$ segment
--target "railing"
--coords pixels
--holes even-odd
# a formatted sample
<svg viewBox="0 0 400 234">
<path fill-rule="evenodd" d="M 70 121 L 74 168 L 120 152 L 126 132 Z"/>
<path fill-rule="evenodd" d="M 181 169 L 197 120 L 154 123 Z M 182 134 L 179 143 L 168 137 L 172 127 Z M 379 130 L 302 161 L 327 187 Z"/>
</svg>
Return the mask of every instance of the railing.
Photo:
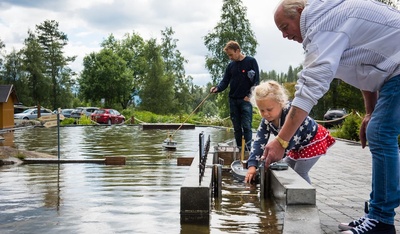
<svg viewBox="0 0 400 234">
<path fill-rule="evenodd" d="M 202 131 L 199 135 L 199 185 L 201 185 L 202 178 L 204 175 L 205 168 L 206 166 L 207 156 L 209 151 L 210 145 L 210 137 L 209 135 L 207 141 L 204 145 L 204 134 Z"/>
</svg>

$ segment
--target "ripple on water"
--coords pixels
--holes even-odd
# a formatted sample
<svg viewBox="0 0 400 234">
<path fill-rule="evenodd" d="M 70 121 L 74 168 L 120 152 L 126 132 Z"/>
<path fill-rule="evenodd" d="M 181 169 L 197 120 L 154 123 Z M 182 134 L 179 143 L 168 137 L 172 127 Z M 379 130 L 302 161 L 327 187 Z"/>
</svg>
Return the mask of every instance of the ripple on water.
<svg viewBox="0 0 400 234">
<path fill-rule="evenodd" d="M 179 143 L 177 151 L 166 151 L 160 145 L 168 134 L 168 130 L 156 130 L 142 131 L 139 127 L 125 126 L 102 127 L 76 127 L 60 128 L 60 152 L 61 158 L 75 159 L 122 155 L 126 157 L 126 166 L 110 166 L 95 164 L 25 165 L 16 167 L 0 168 L 0 233 L 123 233 L 154 233 L 158 232 L 179 233 L 195 232 L 206 233 L 278 233 L 281 225 L 274 214 L 279 212 L 275 205 L 260 201 L 257 187 L 248 187 L 233 180 L 229 174 L 223 175 L 223 198 L 213 200 L 210 226 L 180 224 L 180 188 L 187 174 L 188 167 L 180 167 L 176 165 L 176 158 L 184 156 L 197 156 L 199 132 L 204 132 L 205 136 L 211 135 L 212 145 L 232 138 L 234 133 L 215 128 L 201 128 L 179 131 L 173 137 Z M 57 153 L 57 131 L 53 128 L 35 128 L 14 132 L 14 144 L 20 149 Z"/>
</svg>

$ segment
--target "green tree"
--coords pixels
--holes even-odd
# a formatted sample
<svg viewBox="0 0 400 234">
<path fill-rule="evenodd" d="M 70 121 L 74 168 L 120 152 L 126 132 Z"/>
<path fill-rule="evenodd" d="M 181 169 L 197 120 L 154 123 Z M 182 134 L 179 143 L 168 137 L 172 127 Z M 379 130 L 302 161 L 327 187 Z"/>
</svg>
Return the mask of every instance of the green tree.
<svg viewBox="0 0 400 234">
<path fill-rule="evenodd" d="M 9 54 L 5 55 L 4 60 L 3 68 L 1 72 L 1 76 L 4 84 L 14 84 L 19 100 L 27 100 L 31 99 L 30 94 L 31 94 L 28 85 L 27 73 L 24 69 L 23 58 L 23 50 L 17 52 L 14 48 Z M 33 100 L 23 103 L 28 105 L 33 105 Z"/>
<path fill-rule="evenodd" d="M 105 40 L 101 44 L 104 49 L 109 49 L 115 53 L 126 62 L 126 66 L 132 76 L 129 78 L 131 83 L 129 86 L 130 92 L 125 92 L 124 96 L 121 98 L 121 102 L 124 102 L 124 106 L 134 105 L 133 100 L 133 95 L 137 94 L 142 87 L 144 82 L 143 79 L 147 64 L 147 62 L 144 56 L 145 40 L 138 34 L 133 32 L 132 34 L 126 34 L 122 40 L 117 40 L 112 34 Z"/>
<path fill-rule="evenodd" d="M 163 59 L 165 67 L 164 73 L 168 77 L 174 81 L 174 96 L 173 105 L 171 111 L 173 113 L 178 113 L 188 111 L 190 107 L 190 102 L 188 102 L 191 96 L 189 92 L 189 88 L 191 84 L 192 79 L 185 77 L 185 73 L 184 64 L 188 62 L 182 55 L 178 49 L 176 44 L 178 40 L 173 38 L 174 33 L 175 33 L 171 27 L 168 27 L 161 31 L 162 36 L 161 41 L 161 52 Z"/>
<path fill-rule="evenodd" d="M 2 49 L 6 47 L 5 46 L 4 42 L 0 39 L 0 55 L 4 55 L 2 53 Z M 0 58 L 0 68 L 2 68 L 3 63 L 3 59 L 1 56 Z M 1 80 L 0 78 L 0 84 L 1 82 L 2 78 Z"/>
<path fill-rule="evenodd" d="M 45 59 L 45 54 L 42 47 L 40 45 L 37 37 L 30 31 L 28 31 L 28 38 L 24 40 L 23 57 L 23 68 L 27 73 L 27 80 L 30 93 L 32 100 L 26 100 L 25 105 L 35 105 L 40 106 L 49 104 L 48 98 L 49 96 L 49 85 L 50 83 L 48 77 L 44 76 L 46 68 Z"/>
<path fill-rule="evenodd" d="M 64 56 L 63 48 L 67 45 L 68 40 L 67 35 L 59 30 L 59 25 L 57 21 L 51 20 L 46 20 L 41 24 L 36 26 L 36 32 L 39 43 L 43 49 L 46 67 L 44 74 L 51 78 L 52 92 L 52 105 L 53 109 L 62 106 L 61 102 L 64 100 L 56 98 L 62 95 L 62 93 L 68 93 L 68 84 L 70 84 L 71 74 L 72 71 L 66 67 L 69 62 L 73 62 L 77 56 L 69 57 Z M 64 92 L 60 91 L 64 89 Z"/>
<path fill-rule="evenodd" d="M 1 73 L 2 79 L 6 84 L 15 84 L 18 79 L 23 75 L 21 74 L 22 68 L 22 64 L 21 53 L 17 52 L 14 48 L 11 52 L 11 53 L 4 56 L 4 62 L 3 64 Z"/>
<path fill-rule="evenodd" d="M 110 49 L 103 49 L 98 53 L 92 53 L 84 58 L 84 68 L 79 79 L 80 91 L 83 98 L 93 103 L 99 102 L 103 97 L 105 100 L 105 107 L 115 108 L 112 104 L 119 103 L 124 110 L 126 107 L 125 97 L 130 95 L 132 84 L 132 72 L 126 67 L 126 62 Z"/>
<path fill-rule="evenodd" d="M 147 41 L 144 52 L 147 63 L 145 70 L 143 87 L 139 93 L 142 100 L 140 107 L 142 110 L 146 110 L 158 114 L 165 114 L 169 113 L 172 107 L 174 80 L 164 74 L 165 66 L 162 58 L 160 45 L 159 47 L 156 42 L 154 38 Z"/>
<path fill-rule="evenodd" d="M 221 16 L 220 20 L 211 32 L 204 37 L 204 43 L 209 52 L 206 56 L 206 67 L 211 74 L 212 82 L 215 85 L 222 79 L 225 69 L 229 62 L 229 59 L 223 50 L 224 47 L 229 40 L 237 41 L 240 45 L 243 53 L 250 56 L 254 56 L 256 53 L 256 48 L 258 44 L 255 35 L 247 18 L 247 8 L 243 4 L 241 0 L 224 0 L 223 3 Z M 219 114 L 223 117 L 229 116 L 228 97 L 228 91 L 226 91 L 218 95 L 217 102 L 219 109 Z"/>
<path fill-rule="evenodd" d="M 353 111 L 364 112 L 364 103 L 362 95 L 360 90 L 338 79 L 334 79 L 331 83 L 330 88 L 326 94 L 318 101 L 317 105 L 314 106 L 310 115 L 316 119 L 322 120 L 325 113 L 329 108 L 344 108 L 348 111 Z"/>
<path fill-rule="evenodd" d="M 296 79 L 292 66 L 290 65 L 288 70 L 287 77 L 287 82 L 294 82 Z"/>
</svg>

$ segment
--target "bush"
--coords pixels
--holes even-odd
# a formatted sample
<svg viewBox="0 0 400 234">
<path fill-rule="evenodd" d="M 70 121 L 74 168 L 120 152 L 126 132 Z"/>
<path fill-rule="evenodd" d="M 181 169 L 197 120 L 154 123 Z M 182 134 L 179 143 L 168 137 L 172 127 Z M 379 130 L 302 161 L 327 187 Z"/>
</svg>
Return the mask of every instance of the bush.
<svg viewBox="0 0 400 234">
<path fill-rule="evenodd" d="M 65 119 L 61 121 L 60 125 L 63 126 L 70 125 L 75 123 L 75 119 L 73 118 L 65 118 Z"/>
<path fill-rule="evenodd" d="M 359 132 L 362 120 L 359 116 L 354 113 L 352 113 L 346 117 L 341 127 L 336 128 L 336 131 L 333 131 L 332 134 L 334 136 L 340 138 L 357 141 L 360 141 L 359 134 Z"/>
<path fill-rule="evenodd" d="M 91 125 L 93 124 L 91 119 L 87 116 L 86 115 L 82 115 L 76 122 L 78 123 L 76 124 L 83 125 Z"/>
<path fill-rule="evenodd" d="M 262 118 L 257 108 L 253 108 L 253 115 L 252 128 L 254 129 L 258 129 L 259 126 L 262 119 Z"/>
</svg>

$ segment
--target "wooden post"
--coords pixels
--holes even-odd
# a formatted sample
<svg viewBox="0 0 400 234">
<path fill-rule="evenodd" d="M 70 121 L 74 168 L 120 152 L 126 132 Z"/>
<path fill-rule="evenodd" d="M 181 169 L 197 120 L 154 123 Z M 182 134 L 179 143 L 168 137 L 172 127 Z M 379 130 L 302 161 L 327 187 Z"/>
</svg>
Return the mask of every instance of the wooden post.
<svg viewBox="0 0 400 234">
<path fill-rule="evenodd" d="M 106 156 L 105 159 L 105 164 L 108 165 L 125 165 L 126 163 L 126 158 L 122 156 Z"/>
</svg>

